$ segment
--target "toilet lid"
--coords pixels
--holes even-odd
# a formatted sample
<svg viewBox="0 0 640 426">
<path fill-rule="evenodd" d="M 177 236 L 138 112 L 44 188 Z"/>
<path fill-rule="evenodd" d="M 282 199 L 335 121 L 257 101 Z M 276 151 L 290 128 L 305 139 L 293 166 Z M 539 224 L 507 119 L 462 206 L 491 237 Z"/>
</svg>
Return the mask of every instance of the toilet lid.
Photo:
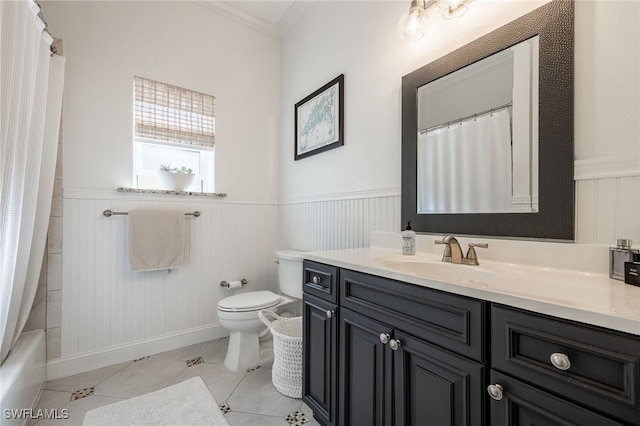
<svg viewBox="0 0 640 426">
<path fill-rule="evenodd" d="M 281 300 L 280 296 L 270 291 L 252 291 L 224 298 L 218 302 L 218 309 L 229 312 L 253 311 L 268 308 L 277 305 Z"/>
</svg>

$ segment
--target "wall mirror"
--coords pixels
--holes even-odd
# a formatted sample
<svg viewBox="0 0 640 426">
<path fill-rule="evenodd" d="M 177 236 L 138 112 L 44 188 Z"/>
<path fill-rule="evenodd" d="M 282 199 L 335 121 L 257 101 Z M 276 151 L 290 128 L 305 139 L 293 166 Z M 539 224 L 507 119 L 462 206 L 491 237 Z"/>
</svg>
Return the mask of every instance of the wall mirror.
<svg viewBox="0 0 640 426">
<path fill-rule="evenodd" d="M 573 1 L 557 0 L 546 4 L 522 17 L 403 77 L 402 82 L 402 222 L 411 221 L 414 230 L 427 233 L 561 240 L 574 240 L 573 130 Z"/>
</svg>

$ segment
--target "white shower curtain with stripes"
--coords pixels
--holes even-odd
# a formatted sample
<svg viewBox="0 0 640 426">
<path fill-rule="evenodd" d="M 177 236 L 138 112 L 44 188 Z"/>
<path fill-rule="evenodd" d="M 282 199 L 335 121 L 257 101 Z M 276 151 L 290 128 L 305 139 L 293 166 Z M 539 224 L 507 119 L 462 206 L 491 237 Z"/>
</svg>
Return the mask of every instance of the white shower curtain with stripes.
<svg viewBox="0 0 640 426">
<path fill-rule="evenodd" d="M 64 75 L 64 58 L 49 53 L 52 40 L 39 16 L 39 7 L 31 0 L 16 1 L 0 1 L 0 133 L 3 141 L 0 150 L 0 336 L 1 340 L 0 363 L 4 360 L 23 329 L 33 304 L 43 257 L 53 188 Z"/>
<path fill-rule="evenodd" d="M 419 213 L 474 213 L 507 212 L 511 211 L 512 197 L 512 161 L 510 112 L 508 108 L 430 131 L 421 131 L 418 136 L 418 192 L 417 201 Z"/>
</svg>

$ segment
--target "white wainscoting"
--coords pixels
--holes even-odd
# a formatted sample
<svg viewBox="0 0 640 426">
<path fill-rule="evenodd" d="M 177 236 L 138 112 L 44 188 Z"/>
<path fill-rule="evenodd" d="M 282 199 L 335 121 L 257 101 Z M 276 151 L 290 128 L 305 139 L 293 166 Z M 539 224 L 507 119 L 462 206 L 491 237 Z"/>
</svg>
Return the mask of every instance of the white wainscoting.
<svg viewBox="0 0 640 426">
<path fill-rule="evenodd" d="M 62 319 L 62 358 L 50 363 L 66 374 L 74 374 L 72 362 L 84 363 L 83 370 L 96 365 L 86 360 L 95 359 L 118 361 L 118 354 L 130 356 L 147 348 L 168 348 L 175 343 L 185 344 L 185 335 L 202 340 L 203 330 L 211 329 L 212 339 L 220 334 L 216 308 L 218 299 L 232 294 L 218 286 L 220 281 L 247 278 L 249 283 L 244 290 L 276 289 L 275 248 L 290 248 L 306 251 L 350 248 L 368 246 L 371 231 L 399 232 L 403 221 L 400 215 L 400 188 L 380 189 L 276 201 L 243 201 L 119 194 L 112 191 L 65 191 L 64 205 Z M 616 238 L 631 238 L 637 246 L 640 242 L 640 223 L 637 219 L 640 208 L 640 155 L 624 159 L 619 157 L 576 162 L 576 243 L 614 245 Z M 127 216 L 103 217 L 103 210 L 125 211 L 142 207 L 203 212 L 199 218 L 187 218 L 187 247 L 185 267 L 171 272 L 134 273 L 129 269 L 127 239 Z"/>
<path fill-rule="evenodd" d="M 63 225 L 63 272 L 61 361 L 87 356 L 146 341 L 156 341 L 163 336 L 176 336 L 205 328 L 218 326 L 217 301 L 238 291 L 276 288 L 275 250 L 277 245 L 278 206 L 276 202 L 242 202 L 195 197 L 120 194 L 113 191 L 65 190 Z M 200 211 L 201 217 L 187 216 L 185 266 L 172 271 L 132 272 L 129 265 L 128 252 L 128 216 L 104 217 L 102 213 L 106 208 L 115 211 L 128 211 L 136 208 L 150 208 L 189 212 Z M 249 283 L 240 290 L 225 290 L 218 284 L 223 280 L 236 280 L 245 277 Z M 117 354 L 113 354 L 113 362 L 117 362 Z"/>
<path fill-rule="evenodd" d="M 605 244 L 614 247 L 618 238 L 632 239 L 635 246 L 640 243 L 640 163 L 640 153 L 621 156 L 615 156 L 585 160 L 575 161 L 576 197 L 576 243 Z"/>
<path fill-rule="evenodd" d="M 400 217 L 400 188 L 393 188 L 378 191 L 346 193 L 328 196 L 309 197 L 296 200 L 284 200 L 280 206 L 281 246 L 293 247 L 305 251 L 348 248 L 369 246 L 369 231 L 386 231 L 399 232 L 403 222 Z M 626 155 L 575 161 L 576 196 L 576 243 L 614 245 L 617 238 L 630 238 L 636 246 L 640 244 L 640 221 L 637 216 L 640 209 L 640 154 Z"/>
<path fill-rule="evenodd" d="M 295 200 L 284 200 L 280 206 L 281 246 L 306 251 L 352 248 L 369 246 L 369 236 L 372 231 L 398 232 L 401 228 L 400 207 L 400 188 L 392 188 L 383 190 L 336 194 L 330 198 L 321 196 Z"/>
</svg>

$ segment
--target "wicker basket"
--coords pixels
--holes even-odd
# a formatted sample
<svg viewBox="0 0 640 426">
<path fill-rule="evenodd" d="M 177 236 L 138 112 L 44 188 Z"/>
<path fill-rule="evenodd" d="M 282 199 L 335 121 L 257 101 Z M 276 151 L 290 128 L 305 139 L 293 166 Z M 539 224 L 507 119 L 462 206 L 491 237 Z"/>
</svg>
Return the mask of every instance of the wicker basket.
<svg viewBox="0 0 640 426">
<path fill-rule="evenodd" d="M 281 393 L 289 397 L 296 398 L 302 398 L 302 317 L 286 318 L 280 316 L 268 310 L 261 310 L 258 316 L 265 325 L 270 328 L 273 338 L 273 350 L 274 358 L 272 370 L 272 382 L 275 388 Z"/>
</svg>

